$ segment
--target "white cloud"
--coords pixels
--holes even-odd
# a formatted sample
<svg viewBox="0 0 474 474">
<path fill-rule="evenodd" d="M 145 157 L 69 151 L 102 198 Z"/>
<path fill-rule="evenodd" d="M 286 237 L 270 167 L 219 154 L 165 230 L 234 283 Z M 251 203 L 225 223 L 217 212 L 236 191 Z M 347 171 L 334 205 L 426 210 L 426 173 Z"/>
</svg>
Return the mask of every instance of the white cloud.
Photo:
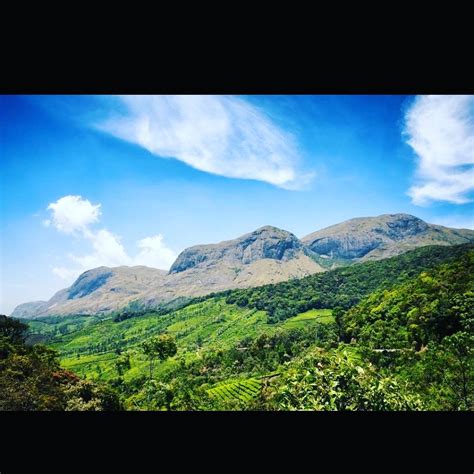
<svg viewBox="0 0 474 474">
<path fill-rule="evenodd" d="M 98 128 L 124 140 L 137 144 L 158 156 L 178 159 L 197 169 L 227 177 L 260 180 L 286 189 L 297 189 L 308 183 L 312 178 L 311 174 L 303 174 L 298 171 L 299 159 L 295 137 L 280 128 L 260 110 L 242 99 L 228 96 L 122 96 L 120 101 L 127 111 L 126 116 L 117 114 L 99 125 Z"/>
<path fill-rule="evenodd" d="M 469 193 L 474 190 L 474 96 L 444 96 L 418 96 L 405 115 L 405 133 L 408 144 L 412 147 L 418 158 L 418 166 L 416 174 L 416 183 L 408 192 L 414 204 L 424 205 L 434 201 L 445 201 L 457 204 L 470 203 Z"/>
<path fill-rule="evenodd" d="M 91 224 L 98 223 L 100 215 L 100 204 L 94 205 L 80 196 L 64 196 L 54 203 L 50 204 L 47 209 L 52 212 L 52 218 L 42 222 L 47 228 L 51 225 L 60 232 L 79 236 L 90 243 L 92 247 L 92 253 L 80 256 L 71 254 L 67 255 L 72 264 L 68 266 L 57 266 L 52 269 L 53 273 L 62 279 L 72 282 L 81 273 L 92 268 L 101 266 L 142 265 L 164 269 L 168 269 L 177 257 L 176 253 L 165 245 L 164 238 L 161 234 L 144 238 L 137 242 L 139 253 L 134 258 L 128 255 L 118 236 L 106 229 L 94 230 Z"/>
<path fill-rule="evenodd" d="M 101 266 L 111 266 L 130 265 L 132 264 L 132 260 L 127 254 L 123 246 L 120 241 L 119 237 L 105 229 L 103 229 L 96 232 L 88 232 L 83 236 L 91 242 L 94 251 L 91 254 L 83 256 L 75 256 L 71 255 L 71 259 L 77 263 L 80 264 L 83 269 L 89 269 Z"/>
<path fill-rule="evenodd" d="M 163 236 L 160 234 L 145 238 L 136 243 L 140 250 L 139 254 L 134 259 L 134 265 L 145 265 L 160 268 L 164 268 L 169 269 L 177 256 L 175 252 L 165 246 Z"/>
<path fill-rule="evenodd" d="M 49 204 L 48 209 L 52 211 L 52 216 L 50 220 L 42 221 L 45 226 L 53 225 L 59 232 L 68 233 L 83 232 L 92 224 L 98 222 L 100 215 L 100 204 L 92 205 L 90 201 L 79 196 L 68 195 L 59 199 L 55 202 Z"/>
</svg>

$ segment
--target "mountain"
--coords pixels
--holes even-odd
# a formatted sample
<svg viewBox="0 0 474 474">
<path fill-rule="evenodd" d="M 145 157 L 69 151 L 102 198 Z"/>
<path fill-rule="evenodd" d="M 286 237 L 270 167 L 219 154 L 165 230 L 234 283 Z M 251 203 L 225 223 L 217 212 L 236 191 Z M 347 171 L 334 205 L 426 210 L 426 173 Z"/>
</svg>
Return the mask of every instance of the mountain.
<svg viewBox="0 0 474 474">
<path fill-rule="evenodd" d="M 243 288 L 284 281 L 294 278 L 299 278 L 325 270 L 312 257 L 312 253 L 292 233 L 270 226 L 266 226 L 235 239 L 215 244 L 194 246 L 184 250 L 172 265 L 163 285 L 151 289 L 142 296 L 141 303 L 148 307 L 180 297 L 202 296 L 209 293 L 235 288 Z"/>
<path fill-rule="evenodd" d="M 141 266 L 128 267 L 124 266 L 112 268 L 102 266 L 85 272 L 79 276 L 71 287 L 58 291 L 48 302 L 42 301 L 22 304 L 15 308 L 11 316 L 21 318 L 31 318 L 49 315 L 84 314 L 105 313 L 120 309 L 146 291 L 149 287 L 162 285 L 167 272 L 162 270 Z"/>
<path fill-rule="evenodd" d="M 305 236 L 301 240 L 309 249 L 330 261 L 351 263 L 360 261 L 377 260 L 397 255 L 421 246 L 432 245 L 453 245 L 474 242 L 474 231 L 466 229 L 453 229 L 433 224 L 429 224 L 414 216 L 406 214 L 387 214 L 374 217 L 356 218 L 328 227 Z"/>
<path fill-rule="evenodd" d="M 132 303 L 141 307 L 154 307 L 181 297 L 194 297 L 230 289 L 241 289 L 301 278 L 339 266 L 370 260 L 377 260 L 400 254 L 412 249 L 428 245 L 452 245 L 474 242 L 474 231 L 453 229 L 427 223 L 416 217 L 405 214 L 390 214 L 374 217 L 353 219 L 315 232 L 300 240 L 290 232 L 270 226 L 265 226 L 235 239 L 213 244 L 193 246 L 184 250 L 172 265 L 169 272 L 143 266 L 110 268 L 102 267 L 83 272 L 70 288 L 59 291 L 47 302 L 39 301 L 19 305 L 10 316 L 22 318 L 31 318 L 49 315 L 87 314 L 108 313 L 123 308 Z"/>
<path fill-rule="evenodd" d="M 293 278 L 299 278 L 324 270 L 311 256 L 311 252 L 292 233 L 270 226 L 266 226 L 235 239 L 215 244 L 194 246 L 183 251 L 173 264 L 169 272 L 141 266 L 135 267 L 101 267 L 82 273 L 70 288 L 58 292 L 47 302 L 26 303 L 17 307 L 11 316 L 29 318 L 50 315 L 85 314 L 106 313 L 125 307 L 133 301 L 142 306 L 153 307 L 180 297 L 188 297 L 199 296 L 232 288 L 244 288 L 283 281 Z"/>
<path fill-rule="evenodd" d="M 19 318 L 32 318 L 41 315 L 43 309 L 47 308 L 49 302 L 40 300 L 40 301 L 29 302 L 18 305 L 14 310 L 11 315 L 12 317 Z"/>
<path fill-rule="evenodd" d="M 249 264 L 262 259 L 273 259 L 283 261 L 287 261 L 297 257 L 299 253 L 304 252 L 304 247 L 297 237 L 286 231 L 270 226 L 265 226 L 236 239 L 215 244 L 194 246 L 184 250 L 170 268 L 170 273 L 177 273 L 199 266 L 208 268 L 222 262 L 235 265 Z"/>
</svg>

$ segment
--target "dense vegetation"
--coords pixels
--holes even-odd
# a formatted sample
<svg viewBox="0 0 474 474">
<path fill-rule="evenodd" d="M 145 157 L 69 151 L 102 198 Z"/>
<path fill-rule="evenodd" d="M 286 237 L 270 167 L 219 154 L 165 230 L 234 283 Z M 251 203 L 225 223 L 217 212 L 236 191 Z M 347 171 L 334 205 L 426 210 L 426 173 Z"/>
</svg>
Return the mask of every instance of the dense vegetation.
<svg viewBox="0 0 474 474">
<path fill-rule="evenodd" d="M 413 278 L 422 271 L 435 267 L 441 263 L 455 260 L 469 250 L 474 248 L 473 243 L 452 247 L 424 247 L 402 255 L 379 261 L 360 264 L 314 275 L 298 280 L 291 280 L 287 282 L 242 290 L 236 290 L 229 292 L 226 301 L 230 304 L 234 303 L 243 307 L 250 307 L 266 311 L 270 322 L 278 322 L 310 309 L 331 308 L 341 308 L 346 310 L 358 303 L 363 298 L 379 288 L 388 288 Z"/>
<path fill-rule="evenodd" d="M 94 383 L 87 380 L 82 380 L 72 372 L 62 369 L 58 362 L 56 352 L 42 345 L 37 344 L 30 346 L 25 343 L 28 326 L 18 321 L 0 314 L 0 410 L 78 410 L 82 411 L 119 410 L 120 404 L 117 395 L 107 385 Z"/>
<path fill-rule="evenodd" d="M 342 268 L 294 281 L 244 290 L 236 290 L 180 302 L 156 312 L 134 311 L 130 307 L 122 318 L 117 314 L 93 317 L 44 318 L 30 322 L 29 343 L 43 341 L 50 349 L 20 344 L 24 351 L 57 350 L 64 371 L 71 371 L 84 379 L 80 383 L 106 384 L 120 394 L 121 402 L 126 409 L 187 410 L 473 410 L 473 361 L 472 356 L 474 301 L 474 248 L 473 244 L 450 247 L 426 247 L 390 259 Z M 75 404 L 63 401 L 59 406 L 72 408 Z M 51 405 L 43 404 L 35 409 L 48 409 Z"/>
</svg>

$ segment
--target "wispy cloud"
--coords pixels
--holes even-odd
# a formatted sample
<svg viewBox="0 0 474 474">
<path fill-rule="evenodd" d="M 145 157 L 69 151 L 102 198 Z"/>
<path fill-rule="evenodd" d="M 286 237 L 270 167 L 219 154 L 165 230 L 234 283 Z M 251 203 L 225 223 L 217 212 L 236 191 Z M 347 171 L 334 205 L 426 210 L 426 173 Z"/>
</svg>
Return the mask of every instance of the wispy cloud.
<svg viewBox="0 0 474 474">
<path fill-rule="evenodd" d="M 86 270 L 100 266 L 143 265 L 164 269 L 168 269 L 178 255 L 164 243 L 164 237 L 160 234 L 142 239 L 137 242 L 138 253 L 132 257 L 126 251 L 118 236 L 106 229 L 96 230 L 92 228 L 93 224 L 98 223 L 100 215 L 100 204 L 93 205 L 88 200 L 78 196 L 67 195 L 46 207 L 51 213 L 51 218 L 44 221 L 45 225 L 53 227 L 60 232 L 66 234 L 75 234 L 91 244 L 92 253 L 80 256 L 69 254 L 70 265 L 53 267 L 53 273 L 63 279 L 70 281 Z"/>
<path fill-rule="evenodd" d="M 259 180 L 287 189 L 298 189 L 306 185 L 313 177 L 311 173 L 305 173 L 300 170 L 300 159 L 295 137 L 280 127 L 261 110 L 243 99 L 231 96 L 124 96 L 118 98 L 120 105 L 109 119 L 96 126 L 102 130 L 122 139 L 139 145 L 157 156 L 178 159 L 197 169 L 226 177 Z"/>
<path fill-rule="evenodd" d="M 404 132 L 408 143 L 413 149 L 418 159 L 415 185 L 410 188 L 408 192 L 414 204 L 424 205 L 434 201 L 445 201 L 457 204 L 463 204 L 471 201 L 469 194 L 474 188 L 474 96 L 418 96 L 405 114 L 405 128 Z"/>
</svg>

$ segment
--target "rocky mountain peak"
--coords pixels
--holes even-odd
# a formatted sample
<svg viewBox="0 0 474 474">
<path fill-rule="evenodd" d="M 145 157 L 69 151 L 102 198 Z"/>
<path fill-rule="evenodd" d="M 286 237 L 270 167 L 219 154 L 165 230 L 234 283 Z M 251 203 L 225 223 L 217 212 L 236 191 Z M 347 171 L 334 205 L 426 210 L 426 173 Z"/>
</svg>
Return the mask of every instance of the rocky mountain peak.
<svg viewBox="0 0 474 474">
<path fill-rule="evenodd" d="M 255 286 L 298 278 L 342 265 L 390 257 L 425 245 L 454 245 L 474 242 L 474 231 L 466 229 L 453 229 L 431 224 L 408 214 L 386 214 L 375 217 L 355 218 L 313 233 L 300 240 L 290 232 L 268 225 L 234 239 L 214 244 L 194 246 L 182 251 L 168 272 L 144 266 L 100 267 L 82 273 L 70 287 L 59 291 L 49 301 L 37 301 L 20 305 L 13 311 L 12 316 L 28 318 L 52 315 L 89 314 L 109 313 L 133 303 L 151 307 L 182 297 L 199 296 L 228 289 Z"/>
<path fill-rule="evenodd" d="M 249 264 L 257 260 L 264 259 L 288 260 L 294 258 L 298 252 L 303 251 L 303 246 L 296 236 L 287 231 L 271 226 L 264 226 L 254 231 L 232 240 L 226 241 L 216 244 L 194 246 L 184 250 L 178 257 L 170 269 L 170 273 L 176 273 L 184 271 L 199 265 L 207 267 L 221 261 L 228 263 L 243 264 Z"/>
<path fill-rule="evenodd" d="M 417 217 L 399 212 L 398 214 L 385 214 L 374 217 L 355 218 L 326 228 L 303 237 L 302 242 L 310 248 L 315 253 L 337 259 L 350 260 L 381 258 L 392 256 L 422 245 L 445 245 L 470 242 L 473 238 L 474 232 L 470 231 L 458 231 L 440 226 L 429 224 Z"/>
</svg>

